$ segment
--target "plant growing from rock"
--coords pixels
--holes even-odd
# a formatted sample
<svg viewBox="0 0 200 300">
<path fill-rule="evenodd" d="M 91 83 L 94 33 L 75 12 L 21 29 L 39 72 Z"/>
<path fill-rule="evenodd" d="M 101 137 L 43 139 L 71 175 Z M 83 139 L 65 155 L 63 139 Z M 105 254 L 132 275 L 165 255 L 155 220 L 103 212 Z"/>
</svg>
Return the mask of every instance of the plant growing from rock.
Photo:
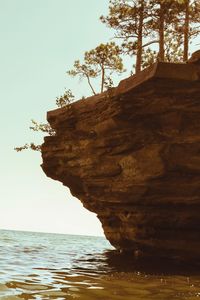
<svg viewBox="0 0 200 300">
<path fill-rule="evenodd" d="M 65 91 L 63 95 L 59 97 L 56 98 L 56 103 L 57 107 L 62 108 L 64 107 L 68 109 L 71 107 L 71 103 L 73 102 L 75 98 L 71 90 L 69 89 L 65 89 Z"/>
<path fill-rule="evenodd" d="M 56 98 L 56 103 L 57 107 L 62 108 L 70 109 L 72 103 L 74 99 L 74 95 L 73 95 L 71 90 L 69 89 L 65 89 L 65 91 L 63 95 L 59 97 Z M 51 136 L 55 135 L 55 133 L 54 129 L 52 129 L 49 123 L 39 123 L 36 121 L 32 119 L 31 121 L 32 125 L 28 128 L 36 132 L 41 132 Z M 24 145 L 19 147 L 15 147 L 14 150 L 17 150 L 15 151 L 20 152 L 24 150 L 30 149 L 34 151 L 41 151 L 41 145 L 37 145 L 33 142 L 29 143 L 27 143 Z"/>
</svg>

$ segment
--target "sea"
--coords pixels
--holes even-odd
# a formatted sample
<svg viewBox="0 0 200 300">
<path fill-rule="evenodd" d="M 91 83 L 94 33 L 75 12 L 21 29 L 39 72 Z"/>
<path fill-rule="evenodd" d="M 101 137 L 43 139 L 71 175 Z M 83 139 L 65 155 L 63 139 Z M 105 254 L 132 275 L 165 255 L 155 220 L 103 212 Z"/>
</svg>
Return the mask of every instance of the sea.
<svg viewBox="0 0 200 300">
<path fill-rule="evenodd" d="M 66 299 L 95 300 L 151 300 L 196 299 L 200 298 L 200 271 L 198 267 L 185 265 L 184 263 L 175 264 L 168 261 L 151 260 L 139 261 L 130 254 L 128 255 L 118 253 L 109 243 L 104 237 L 81 236 L 75 235 L 53 234 L 0 230 L 0 300 L 11 299 L 15 300 L 26 299 L 53 299 L 62 300 Z"/>
</svg>

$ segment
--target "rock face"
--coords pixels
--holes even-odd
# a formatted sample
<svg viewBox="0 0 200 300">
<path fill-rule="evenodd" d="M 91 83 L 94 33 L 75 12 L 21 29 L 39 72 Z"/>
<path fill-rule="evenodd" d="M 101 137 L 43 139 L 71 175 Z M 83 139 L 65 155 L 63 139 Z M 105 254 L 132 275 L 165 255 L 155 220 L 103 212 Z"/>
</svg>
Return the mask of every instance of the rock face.
<svg viewBox="0 0 200 300">
<path fill-rule="evenodd" d="M 194 63 L 183 64 L 157 63 L 151 67 L 121 82 L 118 87 L 101 94 L 73 103 L 70 108 L 63 108 L 48 112 L 48 121 L 56 132 L 55 136 L 46 137 L 42 149 L 43 163 L 42 167 L 47 176 L 60 181 L 70 188 L 72 194 L 79 199 L 88 210 L 96 213 L 102 224 L 106 237 L 116 249 L 135 251 L 140 250 L 145 254 L 167 255 L 171 257 L 178 256 L 185 258 L 200 258 L 200 84 L 199 65 Z"/>
</svg>

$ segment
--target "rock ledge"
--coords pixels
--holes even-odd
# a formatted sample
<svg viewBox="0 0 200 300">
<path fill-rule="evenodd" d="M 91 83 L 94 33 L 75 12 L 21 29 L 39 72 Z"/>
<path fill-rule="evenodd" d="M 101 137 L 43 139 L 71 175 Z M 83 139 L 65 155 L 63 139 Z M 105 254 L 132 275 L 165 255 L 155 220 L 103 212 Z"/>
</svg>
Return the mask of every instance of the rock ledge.
<svg viewBox="0 0 200 300">
<path fill-rule="evenodd" d="M 72 194 L 79 199 L 87 209 L 96 213 L 102 224 L 106 236 L 113 246 L 120 250 L 140 251 L 144 253 L 172 257 L 177 256 L 185 258 L 199 258 L 200 248 L 200 80 L 200 66 L 196 63 L 181 64 L 157 63 L 151 67 L 141 72 L 137 75 L 121 81 L 118 87 L 112 89 L 107 92 L 73 103 L 70 108 L 63 108 L 48 112 L 47 119 L 56 132 L 55 136 L 46 137 L 42 149 L 43 162 L 42 167 L 47 176 L 60 181 L 70 188 Z"/>
</svg>

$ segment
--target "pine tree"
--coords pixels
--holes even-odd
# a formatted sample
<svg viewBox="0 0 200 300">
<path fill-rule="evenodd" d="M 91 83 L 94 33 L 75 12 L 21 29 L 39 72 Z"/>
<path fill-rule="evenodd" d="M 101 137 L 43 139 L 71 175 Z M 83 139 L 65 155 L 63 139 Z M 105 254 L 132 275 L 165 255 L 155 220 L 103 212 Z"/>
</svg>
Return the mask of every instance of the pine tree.
<svg viewBox="0 0 200 300">
<path fill-rule="evenodd" d="M 200 1 L 184 0 L 128 0 L 110 0 L 109 12 L 108 16 L 101 16 L 100 19 L 104 23 L 115 30 L 115 38 L 122 39 L 122 48 L 127 55 L 136 55 L 136 73 L 153 62 L 154 58 L 160 61 L 177 61 L 182 60 L 181 56 L 183 56 L 183 60 L 186 61 L 188 57 L 188 48 L 191 40 L 199 34 L 199 27 Z M 153 43 L 158 45 L 158 54 L 155 56 L 155 47 L 152 47 Z"/>
<path fill-rule="evenodd" d="M 171 34 L 173 30 L 172 28 L 173 26 L 177 21 L 177 5 L 176 1 L 172 0 L 150 0 L 148 5 L 149 17 L 148 27 L 150 32 L 151 32 L 157 37 L 158 41 L 158 55 L 157 57 L 159 61 L 165 61 L 166 59 L 165 52 L 167 47 L 166 43 L 169 42 L 169 38 L 168 38 Z"/>
<path fill-rule="evenodd" d="M 96 68 L 94 69 L 85 59 L 84 63 L 81 64 L 80 60 L 76 60 L 74 63 L 73 67 L 75 67 L 71 70 L 69 70 L 68 69 L 67 74 L 74 77 L 77 76 L 79 76 L 80 79 L 85 78 L 86 78 L 90 88 L 91 88 L 93 94 L 95 95 L 96 93 L 93 87 L 91 82 L 91 78 L 95 78 L 98 76 L 98 72 Z"/>
<path fill-rule="evenodd" d="M 142 60 L 142 55 L 144 48 L 154 43 L 159 42 L 155 38 L 151 36 L 147 26 L 148 22 L 148 7 L 147 2 L 149 1 L 139 0 L 135 1 L 131 0 L 110 0 L 109 12 L 108 16 L 101 16 L 100 20 L 108 26 L 116 31 L 115 38 L 122 40 L 122 48 L 125 53 L 131 55 L 136 55 L 136 73 L 141 70 Z"/>
<path fill-rule="evenodd" d="M 91 78 L 95 78 L 99 76 L 101 77 L 100 92 L 103 92 L 107 88 L 111 87 L 113 83 L 111 76 L 114 72 L 121 73 L 124 71 L 123 63 L 120 54 L 121 52 L 119 47 L 113 42 L 109 42 L 111 43 L 103 44 L 103 43 L 97 46 L 96 48 L 89 51 L 85 52 L 84 58 L 84 62 L 82 65 L 79 61 L 75 61 L 74 65 L 74 69 L 67 71 L 67 74 L 74 76 L 78 76 L 81 78 L 86 77 L 89 85 L 94 95 L 96 93 L 91 83 Z"/>
<path fill-rule="evenodd" d="M 198 0 L 192 1 L 194 0 L 177 0 L 178 8 L 179 9 L 178 14 L 177 22 L 175 25 L 175 33 L 180 35 L 183 46 L 183 61 L 187 61 L 188 60 L 189 50 L 189 46 L 194 38 L 198 36 L 200 32 L 200 1 Z"/>
</svg>

